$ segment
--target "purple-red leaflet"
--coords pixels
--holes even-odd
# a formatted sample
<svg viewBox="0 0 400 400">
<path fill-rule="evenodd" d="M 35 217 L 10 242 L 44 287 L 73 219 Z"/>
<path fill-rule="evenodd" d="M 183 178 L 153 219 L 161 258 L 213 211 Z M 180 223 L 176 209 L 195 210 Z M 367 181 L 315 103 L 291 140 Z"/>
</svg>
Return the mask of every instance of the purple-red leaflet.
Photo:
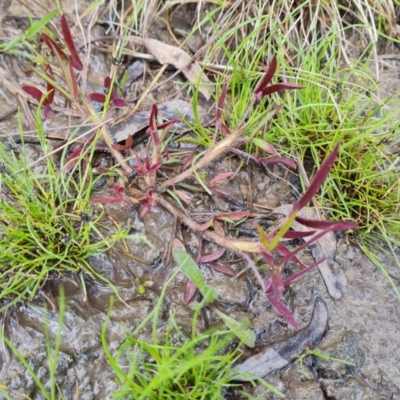
<svg viewBox="0 0 400 400">
<path fill-rule="evenodd" d="M 69 58 L 65 53 L 58 45 L 56 42 L 55 42 L 48 36 L 44 33 L 41 33 L 41 35 L 42 39 L 53 52 L 53 53 L 57 53 L 64 61 L 69 61 Z"/>
<path fill-rule="evenodd" d="M 272 144 L 262 139 L 258 138 L 254 138 L 253 141 L 254 145 L 255 144 L 261 149 L 271 154 L 278 154 L 276 150 Z"/>
<path fill-rule="evenodd" d="M 258 92 L 259 94 L 260 92 L 262 96 L 266 96 L 274 93 L 279 91 L 292 90 L 300 89 L 305 88 L 305 86 L 294 84 L 283 82 L 284 83 L 280 83 L 269 86 Z"/>
<path fill-rule="evenodd" d="M 22 89 L 27 93 L 33 97 L 39 102 L 40 102 L 43 95 L 43 92 L 35 87 L 31 86 L 22 86 Z"/>
<path fill-rule="evenodd" d="M 148 190 L 144 198 L 139 199 L 139 203 L 143 205 L 144 205 L 144 209 L 142 211 L 140 215 L 140 218 L 142 218 L 149 212 L 151 207 L 157 205 L 157 203 L 152 194 L 152 190 Z"/>
<path fill-rule="evenodd" d="M 23 86 L 22 89 L 27 93 L 33 97 L 39 102 L 40 102 L 43 96 L 43 92 L 36 88 L 32 86 Z M 44 106 L 43 110 L 43 114 L 46 119 L 50 117 L 52 110 L 48 99 L 51 94 L 55 92 L 52 90 L 48 97 L 44 100 L 43 104 Z"/>
<path fill-rule="evenodd" d="M 82 71 L 83 69 L 83 65 L 77 52 L 72 36 L 67 20 L 65 16 L 66 15 L 62 15 L 61 20 L 61 27 L 64 39 L 67 46 L 71 54 L 71 60 L 75 69 Z"/>
<path fill-rule="evenodd" d="M 316 241 L 321 237 L 327 233 L 333 231 L 343 231 L 351 229 L 355 229 L 359 227 L 358 226 L 357 224 L 353 222 L 343 222 L 339 221 L 334 225 L 322 231 L 316 235 L 309 241 L 304 243 L 288 255 L 286 256 L 281 260 L 280 259 L 279 265 L 282 265 L 288 261 L 295 255 L 301 251 L 303 249 L 307 247 L 312 243 Z"/>
<path fill-rule="evenodd" d="M 277 67 L 277 60 L 276 56 L 274 56 L 270 63 L 266 72 L 256 87 L 254 91 L 255 95 L 256 94 L 264 89 L 271 81 L 276 71 Z"/>
<path fill-rule="evenodd" d="M 159 130 L 164 129 L 171 126 L 176 123 L 179 122 L 179 119 L 172 119 L 174 120 L 170 120 L 163 123 L 157 126 L 158 131 Z"/>
<path fill-rule="evenodd" d="M 324 230 L 337 225 L 338 223 L 351 224 L 348 226 L 353 226 L 355 222 L 349 221 L 340 221 L 322 220 L 308 219 L 300 216 L 296 216 L 295 220 L 302 225 L 313 229 Z M 347 229 L 356 229 L 351 227 L 350 227 Z"/>
<path fill-rule="evenodd" d="M 225 172 L 218 175 L 209 182 L 209 185 L 213 186 L 219 182 L 227 179 L 236 174 L 234 173 L 236 172 Z"/>
<path fill-rule="evenodd" d="M 157 127 L 157 123 L 158 109 L 156 104 L 153 104 L 152 107 L 149 119 L 149 125 L 146 131 L 146 133 L 150 135 L 151 136 L 153 140 L 155 145 L 158 146 L 160 143 L 160 139 L 158 133 Z"/>
<path fill-rule="evenodd" d="M 161 154 L 161 156 L 164 160 L 169 161 L 170 159 L 170 154 L 168 146 L 165 151 L 163 151 L 165 152 Z"/>
<path fill-rule="evenodd" d="M 280 163 L 285 164 L 292 168 L 296 168 L 296 164 L 293 160 L 283 157 L 266 157 L 268 158 L 263 158 L 259 159 L 259 162 L 270 163 Z"/>
<path fill-rule="evenodd" d="M 298 239 L 306 237 L 313 235 L 317 231 L 308 231 L 304 232 L 298 231 L 287 231 L 283 236 L 284 239 Z"/>
<path fill-rule="evenodd" d="M 105 89 L 109 89 L 111 85 L 111 81 L 112 82 L 110 77 L 108 75 L 104 80 L 104 87 Z"/>
<path fill-rule="evenodd" d="M 157 124 L 158 108 L 156 104 L 153 104 L 152 107 L 149 119 L 149 128 L 154 129 L 152 130 L 157 130 Z"/>
<path fill-rule="evenodd" d="M 65 169 L 67 172 L 73 168 L 76 165 L 77 161 L 72 162 L 73 159 L 78 158 L 83 151 L 85 149 L 92 143 L 96 136 L 96 134 L 93 134 L 87 141 L 85 144 L 74 151 L 66 158 L 65 163 L 66 166 Z M 83 161 L 85 165 L 87 164 L 87 160 L 85 158 Z"/>
<path fill-rule="evenodd" d="M 89 98 L 94 101 L 101 103 L 104 103 L 106 99 L 106 96 L 104 94 L 98 93 L 91 93 L 90 95 L 89 93 Z"/>
<path fill-rule="evenodd" d="M 287 307 L 280 302 L 280 301 L 269 295 L 267 295 L 267 297 L 271 304 L 282 316 L 282 317 L 296 329 L 298 329 L 298 327 L 293 315 Z"/>
<path fill-rule="evenodd" d="M 217 111 L 216 116 L 217 122 L 221 120 L 222 112 L 226 97 L 228 87 L 228 83 L 226 82 L 225 82 L 222 89 L 220 97 L 218 101 L 217 107 Z"/>
<path fill-rule="evenodd" d="M 264 259 L 268 265 L 273 266 L 275 264 L 275 260 L 274 259 L 271 255 L 266 252 L 262 250 L 261 249 L 260 254 Z"/>
<path fill-rule="evenodd" d="M 320 167 L 312 179 L 306 191 L 300 198 L 293 206 L 293 211 L 298 211 L 307 205 L 318 191 L 328 175 L 332 168 L 337 158 L 339 146 L 338 143 Z"/>
<path fill-rule="evenodd" d="M 271 281 L 271 288 L 274 295 L 275 299 L 279 299 L 280 298 L 282 294 L 284 289 L 284 285 L 283 285 L 281 273 L 279 269 L 279 268 L 274 267 L 276 268 L 272 268 L 271 275 L 269 279 L 267 279 Z"/>
<path fill-rule="evenodd" d="M 219 121 L 219 123 L 217 120 L 217 127 L 220 128 L 221 132 L 225 134 L 226 135 L 230 135 L 232 132 L 225 124 Z"/>
<path fill-rule="evenodd" d="M 286 286 L 290 284 L 294 281 L 296 280 L 318 266 L 318 265 L 324 261 L 325 261 L 325 258 L 321 258 L 323 259 L 319 260 L 310 266 L 299 271 L 290 276 L 290 277 L 286 279 L 282 282 L 284 286 Z"/>
<path fill-rule="evenodd" d="M 290 254 L 292 254 L 291 251 L 285 246 L 281 243 L 278 243 L 276 250 L 284 257 Z M 308 267 L 295 255 L 293 257 L 293 254 L 291 258 L 292 262 L 293 262 L 297 264 L 302 268 L 304 269 Z"/>
<path fill-rule="evenodd" d="M 111 100 L 114 106 L 120 108 L 127 107 L 128 105 L 128 104 L 124 99 L 118 98 L 113 97 L 112 100 Z"/>
<path fill-rule="evenodd" d="M 53 110 L 52 109 L 49 105 L 45 105 L 44 107 L 43 114 L 46 119 L 48 119 L 51 115 Z"/>
<path fill-rule="evenodd" d="M 53 101 L 55 94 L 55 87 L 49 82 L 47 82 L 47 92 L 49 93 L 45 101 L 45 103 L 46 105 L 50 105 Z M 45 70 L 46 74 L 50 79 L 54 80 L 54 75 L 51 67 L 50 64 L 47 64 Z"/>
<path fill-rule="evenodd" d="M 78 98 L 78 86 L 75 72 L 72 66 L 72 63 L 69 63 L 69 69 L 71 80 L 73 92 L 73 96 L 74 100 L 77 100 Z"/>
<path fill-rule="evenodd" d="M 209 263 L 218 259 L 224 254 L 226 249 L 225 248 L 221 248 L 221 249 L 211 254 L 206 255 L 201 257 L 199 260 L 200 263 Z"/>
<path fill-rule="evenodd" d="M 188 280 L 187 283 L 185 293 L 184 300 L 185 306 L 186 304 L 187 306 L 194 296 L 197 290 L 196 286 L 194 284 L 191 280 Z"/>
<path fill-rule="evenodd" d="M 212 263 L 207 265 L 217 271 L 229 276 L 235 276 L 235 273 L 227 267 L 221 264 Z"/>
</svg>

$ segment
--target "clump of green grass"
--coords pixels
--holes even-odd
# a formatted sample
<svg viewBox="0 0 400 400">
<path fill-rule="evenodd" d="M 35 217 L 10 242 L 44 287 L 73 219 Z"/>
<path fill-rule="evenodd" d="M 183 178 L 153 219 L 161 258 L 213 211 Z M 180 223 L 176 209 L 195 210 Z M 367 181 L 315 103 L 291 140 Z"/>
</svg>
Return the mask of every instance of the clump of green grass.
<svg viewBox="0 0 400 400">
<path fill-rule="evenodd" d="M 79 273 L 83 280 L 83 273 L 103 278 L 93 270 L 88 261 L 89 257 L 108 250 L 119 240 L 127 236 L 129 227 L 122 229 L 119 225 L 111 226 L 102 223 L 103 212 L 91 205 L 89 199 L 94 180 L 91 168 L 81 161 L 86 157 L 93 155 L 96 140 L 83 151 L 75 165 L 67 172 L 64 166 L 58 167 L 52 156 L 44 157 L 44 161 L 33 168 L 28 165 L 28 154 L 21 135 L 22 144 L 17 146 L 14 142 L 0 143 L 0 266 L 0 310 L 5 309 L 21 299 L 32 299 L 40 290 L 45 281 L 67 273 Z M 46 154 L 50 151 L 43 132 L 39 110 L 37 120 L 38 136 L 42 151 Z M 62 160 L 66 160 L 64 148 Z"/>
<path fill-rule="evenodd" d="M 371 65 L 371 60 L 377 59 L 377 41 L 379 37 L 389 38 L 391 27 L 390 1 L 370 5 L 362 1 L 354 1 L 347 5 L 341 4 L 333 6 L 323 3 L 313 9 L 306 1 L 291 7 L 284 2 L 267 10 L 255 2 L 251 6 L 237 3 L 229 12 L 218 14 L 219 20 L 225 18 L 227 23 L 222 26 L 207 16 L 201 23 L 211 23 L 217 38 L 205 58 L 212 63 L 222 60 L 229 68 L 221 77 L 221 81 L 229 81 L 230 90 L 225 115 L 233 127 L 239 124 L 256 84 L 276 53 L 278 60 L 279 80 L 302 84 L 305 89 L 289 94 L 275 94 L 272 100 L 283 107 L 273 120 L 269 118 L 269 107 L 260 108 L 247 119 L 246 134 L 257 139 L 261 139 L 274 144 L 281 154 L 297 159 L 303 187 L 307 188 L 309 178 L 337 143 L 341 143 L 340 162 L 332 171 L 314 202 L 315 206 L 327 210 L 333 219 L 354 219 L 360 226 L 359 234 L 365 239 L 377 236 L 393 243 L 399 244 L 398 205 L 400 201 L 400 189 L 397 170 L 397 154 L 390 154 L 389 148 L 399 142 L 394 133 L 398 130 L 399 122 L 393 111 L 399 103 L 392 98 L 382 99 L 377 96 L 378 83 L 373 77 L 371 68 L 377 73 L 379 65 Z M 193 141 L 209 147 L 214 130 L 191 125 L 197 136 Z M 254 154 L 260 153 L 255 141 L 246 144 L 246 152 Z M 357 47 L 349 44 L 350 37 L 357 37 L 365 41 Z M 304 161 L 310 161 L 311 168 L 303 168 Z M 239 15 L 240 6 L 245 12 Z"/>
<path fill-rule="evenodd" d="M 240 393 L 240 384 L 234 381 L 239 377 L 239 372 L 234 370 L 234 365 L 240 354 L 241 343 L 233 350 L 228 348 L 235 338 L 233 331 L 225 330 L 218 327 L 199 333 L 196 327 L 201 307 L 198 307 L 193 316 L 191 335 L 185 334 L 175 321 L 173 312 L 170 312 L 168 321 L 161 331 L 165 334 L 160 335 L 160 314 L 168 286 L 182 269 L 182 264 L 177 269 L 170 277 L 164 286 L 162 292 L 155 308 L 133 332 L 126 337 L 124 342 L 114 354 L 110 352 L 107 342 L 107 334 L 108 321 L 104 324 L 102 332 L 102 344 L 109 363 L 115 374 L 120 385 L 120 389 L 113 394 L 115 399 L 153 400 L 159 399 L 184 400 L 188 399 L 221 400 L 225 398 L 223 394 L 235 389 Z M 253 385 L 257 383 L 265 388 L 265 393 L 272 392 L 280 397 L 284 397 L 280 392 L 261 378 L 246 374 Z M 253 398 L 248 393 L 244 393 L 248 399 Z M 113 305 L 111 301 L 110 311 Z"/>
</svg>

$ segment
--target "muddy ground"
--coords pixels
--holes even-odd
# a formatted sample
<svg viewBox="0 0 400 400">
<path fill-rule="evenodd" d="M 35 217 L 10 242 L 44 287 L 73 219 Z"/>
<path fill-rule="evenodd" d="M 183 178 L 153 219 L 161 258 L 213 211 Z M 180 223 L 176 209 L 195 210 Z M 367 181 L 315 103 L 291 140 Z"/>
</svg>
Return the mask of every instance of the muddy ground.
<svg viewBox="0 0 400 400">
<path fill-rule="evenodd" d="M 305 377 L 298 363 L 269 375 L 267 380 L 285 394 L 287 399 L 306 400 L 400 399 L 400 344 L 399 325 L 400 315 L 398 299 L 380 271 L 362 253 L 357 245 L 357 238 L 338 238 L 335 258 L 347 280 L 343 297 L 336 301 L 330 297 L 320 273 L 316 269 L 284 291 L 284 303 L 292 310 L 301 330 L 307 326 L 310 320 L 315 299 L 319 296 L 326 302 L 329 318 L 329 330 L 317 348 L 332 357 L 352 362 L 354 367 L 309 357 Z M 176 268 L 174 262 L 168 262 L 169 245 L 175 234 L 185 245 L 187 250 L 195 256 L 215 251 L 217 247 L 202 240 L 199 235 L 176 223 L 175 217 L 159 206 L 155 207 L 141 220 L 138 207 L 116 204 L 106 205 L 106 212 L 123 226 L 131 219 L 136 233 L 144 234 L 153 247 L 138 241 L 130 241 L 130 252 L 144 262 L 126 256 L 118 249 L 90 260 L 93 267 L 116 285 L 129 308 L 120 302 L 113 308 L 108 333 L 109 348 L 114 351 L 154 307 L 166 279 Z M 103 284 L 88 278 L 88 300 L 73 280 L 59 280 L 50 283 L 46 288 L 56 296 L 59 284 L 65 285 L 67 298 L 65 322 L 63 327 L 61 351 L 57 368 L 57 382 L 65 399 L 109 399 L 118 386 L 101 346 L 100 329 L 104 324 L 112 290 Z M 200 220 L 205 213 L 230 211 L 251 206 L 253 213 L 265 214 L 279 206 L 292 203 L 298 196 L 298 178 L 281 166 L 263 167 L 249 162 L 224 189 L 238 202 L 236 203 L 216 195 L 210 197 L 204 194 L 194 195 L 190 215 Z M 257 344 L 254 350 L 245 349 L 244 357 L 260 352 L 274 343 L 286 340 L 296 332 L 269 305 L 257 289 L 257 283 L 250 270 L 235 279 L 204 266 L 202 271 L 209 284 L 215 287 L 221 300 L 219 308 L 233 317 L 248 316 L 257 335 Z M 6 333 L 44 383 L 48 378 L 46 343 L 44 325 L 47 321 L 44 300 L 39 296 L 37 300 L 19 305 L 11 310 L 6 319 Z M 42 399 L 33 379 L 19 361 L 3 347 L 0 352 L 1 358 L 0 383 L 9 389 L 10 398 L 21 399 L 23 394 L 33 399 Z M 184 303 L 186 278 L 179 274 L 167 293 L 165 309 L 174 310 L 178 324 L 189 333 L 191 325 L 191 311 Z M 16 85 L 35 82 L 34 76 L 27 76 L 28 62 L 0 55 L 1 76 Z M 9 101 L 0 103 L 0 115 L 11 114 L 0 121 L 0 128 L 9 134 L 17 134 L 17 120 L 13 110 L 17 103 L 8 87 Z M 95 61 L 91 65 L 91 85 L 100 87 L 110 67 L 110 61 L 104 54 L 91 55 Z M 206 171 L 209 178 L 225 171 L 236 171 L 240 164 L 240 159 L 233 155 L 210 166 Z M 385 267 L 398 284 L 400 275 L 395 257 L 387 254 L 377 254 Z M 235 273 L 240 272 L 246 264 L 231 252 L 227 252 L 220 261 Z M 165 102 L 177 88 L 173 84 L 164 89 L 163 97 L 147 99 L 142 108 L 145 121 L 152 101 Z M 135 101 L 147 80 L 140 74 L 131 80 L 130 100 Z M 392 61 L 387 68 L 389 72 L 381 86 L 391 88 L 399 86 L 394 73 L 395 66 Z M 115 127 L 113 131 L 116 136 L 130 127 L 139 131 L 140 118 Z M 52 312 L 48 325 L 51 336 L 55 338 L 58 327 L 58 314 Z M 140 282 L 150 281 L 154 284 L 140 295 L 134 278 L 139 278 Z M 56 117 L 48 122 L 48 128 L 66 125 L 68 119 Z M 207 317 L 199 323 L 205 327 L 218 321 L 209 311 Z M 144 62 L 136 59 L 135 72 L 142 70 Z M 105 187 L 100 189 L 99 195 L 110 195 L 111 191 Z M 199 43 L 191 42 L 192 52 L 200 45 L 201 38 L 197 37 Z M 37 148 L 31 147 L 31 158 L 37 157 Z M 304 259 L 313 262 L 311 253 L 305 252 Z M 240 399 L 238 394 L 233 393 L 225 398 Z M 178 14 L 177 23 L 184 23 Z M 272 394 L 264 399 L 276 398 Z M 160 327 L 166 322 L 160 319 Z M 184 97 L 182 93 L 174 98 Z M 259 388 L 252 392 L 258 394 Z"/>
</svg>

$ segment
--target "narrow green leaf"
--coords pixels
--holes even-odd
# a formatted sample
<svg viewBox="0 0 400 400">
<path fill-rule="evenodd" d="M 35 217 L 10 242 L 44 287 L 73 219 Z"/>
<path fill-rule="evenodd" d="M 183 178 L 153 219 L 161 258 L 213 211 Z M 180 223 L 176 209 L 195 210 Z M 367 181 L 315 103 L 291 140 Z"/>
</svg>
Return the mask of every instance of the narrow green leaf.
<svg viewBox="0 0 400 400">
<path fill-rule="evenodd" d="M 46 24 L 60 11 L 57 9 L 55 10 L 54 10 L 48 14 L 43 18 L 34 24 L 27 30 L 25 34 L 10 41 L 10 42 L 2 44 L 0 47 L 1 50 L 5 52 L 9 52 L 11 50 L 21 42 L 21 41 L 29 39 L 43 29 Z"/>
<path fill-rule="evenodd" d="M 176 261 L 179 267 L 186 276 L 186 277 L 192 281 L 204 297 L 205 302 L 210 303 L 214 301 L 218 296 L 214 288 L 206 284 L 201 271 L 194 260 L 190 256 L 187 252 L 179 249 L 174 249 L 173 254 Z"/>
<path fill-rule="evenodd" d="M 217 309 L 213 309 L 217 314 L 224 322 L 229 329 L 244 343 L 249 347 L 254 347 L 255 345 L 256 336 L 254 332 L 246 327 L 250 325 L 245 321 L 239 322 L 223 313 Z"/>
<path fill-rule="evenodd" d="M 49 13 L 43 18 L 36 23 L 31 26 L 26 32 L 24 36 L 24 39 L 28 39 L 36 34 L 43 29 L 46 24 L 55 16 L 60 12 L 57 8 Z"/>
</svg>

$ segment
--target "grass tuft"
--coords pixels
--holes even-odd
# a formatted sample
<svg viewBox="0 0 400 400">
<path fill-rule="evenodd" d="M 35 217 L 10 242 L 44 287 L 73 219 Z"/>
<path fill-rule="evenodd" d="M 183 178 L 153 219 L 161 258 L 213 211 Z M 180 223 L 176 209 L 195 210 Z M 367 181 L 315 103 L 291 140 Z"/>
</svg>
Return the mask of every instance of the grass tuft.
<svg viewBox="0 0 400 400">
<path fill-rule="evenodd" d="M 127 236 L 128 232 L 117 225 L 111 228 L 102 223 L 103 211 L 90 204 L 89 198 L 93 182 L 93 176 L 90 167 L 82 161 L 84 157 L 92 157 L 96 140 L 81 153 L 79 162 L 67 173 L 63 167 L 57 168 L 54 158 L 48 157 L 33 169 L 27 166 L 29 155 L 21 134 L 22 146 L 18 145 L 14 142 L 0 143 L 0 216 L 0 311 L 20 300 L 33 298 L 40 290 L 45 281 L 56 278 L 67 273 L 83 273 L 101 278 L 93 269 L 87 260 L 92 256 L 108 250 L 119 240 Z M 38 138 L 41 144 L 41 149 L 45 154 L 49 152 L 38 111 L 37 126 Z M 64 149 L 62 160 L 66 158 Z"/>
</svg>

